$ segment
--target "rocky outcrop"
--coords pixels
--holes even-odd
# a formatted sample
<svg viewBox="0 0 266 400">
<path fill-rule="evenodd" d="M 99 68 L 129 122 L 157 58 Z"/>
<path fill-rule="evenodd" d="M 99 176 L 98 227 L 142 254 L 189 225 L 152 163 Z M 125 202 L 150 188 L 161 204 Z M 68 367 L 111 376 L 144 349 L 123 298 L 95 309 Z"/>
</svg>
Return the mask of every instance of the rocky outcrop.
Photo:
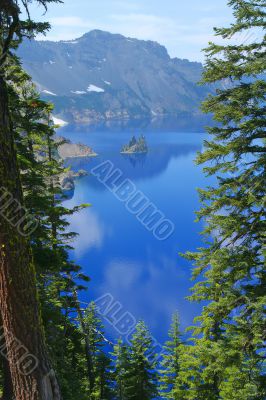
<svg viewBox="0 0 266 400">
<path fill-rule="evenodd" d="M 63 160 L 70 158 L 89 157 L 93 157 L 98 155 L 92 150 L 92 148 L 83 144 L 77 143 L 73 143 L 65 138 L 60 136 L 56 136 L 55 138 L 55 142 L 59 144 L 57 149 L 59 158 Z"/>
<path fill-rule="evenodd" d="M 57 151 L 57 157 L 63 161 L 72 158 L 93 157 L 98 155 L 92 150 L 92 148 L 86 145 L 78 143 L 79 144 L 73 143 L 69 140 L 61 136 L 54 136 L 54 141 L 58 144 Z M 67 197 L 71 197 L 73 195 L 75 188 L 75 180 L 88 175 L 85 170 L 80 170 L 76 172 L 70 169 L 63 173 L 58 177 L 59 183 L 64 193 Z"/>
<path fill-rule="evenodd" d="M 75 180 L 88 175 L 87 171 L 81 170 L 77 171 L 79 172 L 75 172 L 71 170 L 68 171 L 60 175 L 59 180 L 60 185 L 63 191 L 67 194 L 73 193 L 75 189 Z"/>
</svg>

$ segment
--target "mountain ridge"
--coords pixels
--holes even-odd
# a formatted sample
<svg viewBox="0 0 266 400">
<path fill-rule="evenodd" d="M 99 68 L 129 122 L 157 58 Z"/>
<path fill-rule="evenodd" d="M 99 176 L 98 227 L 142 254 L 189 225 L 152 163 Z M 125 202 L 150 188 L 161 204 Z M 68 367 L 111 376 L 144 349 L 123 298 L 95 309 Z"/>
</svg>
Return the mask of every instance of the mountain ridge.
<svg viewBox="0 0 266 400">
<path fill-rule="evenodd" d="M 165 47 L 156 42 L 124 37 L 120 34 L 113 34 L 99 30 L 93 30 L 74 40 L 53 42 L 47 41 L 25 40 L 18 52 L 24 67 L 30 75 L 45 99 L 53 101 L 56 114 L 69 122 L 88 123 L 102 120 L 148 118 L 158 117 L 168 115 L 186 115 L 191 116 L 199 114 L 199 106 L 209 89 L 197 86 L 202 72 L 202 64 L 184 59 L 171 58 Z"/>
</svg>

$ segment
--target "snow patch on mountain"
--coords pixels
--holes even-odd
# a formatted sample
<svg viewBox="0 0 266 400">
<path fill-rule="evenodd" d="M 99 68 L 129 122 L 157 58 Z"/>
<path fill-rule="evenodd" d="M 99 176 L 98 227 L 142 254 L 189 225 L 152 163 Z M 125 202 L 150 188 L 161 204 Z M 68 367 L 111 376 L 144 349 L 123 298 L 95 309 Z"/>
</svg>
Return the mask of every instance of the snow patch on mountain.
<svg viewBox="0 0 266 400">
<path fill-rule="evenodd" d="M 90 84 L 87 89 L 88 92 L 95 92 L 100 93 L 105 92 L 105 90 L 95 85 L 91 84 Z"/>
<path fill-rule="evenodd" d="M 53 96 L 57 96 L 58 95 L 52 92 L 47 90 L 43 90 L 42 92 L 49 95 Z"/>
<path fill-rule="evenodd" d="M 59 125 L 61 127 L 68 125 L 68 122 L 65 121 L 61 119 L 54 116 L 51 117 L 53 122 L 55 125 Z"/>
<path fill-rule="evenodd" d="M 80 42 L 73 40 L 71 41 L 61 41 L 61 43 L 68 44 L 77 44 Z"/>
<path fill-rule="evenodd" d="M 86 94 L 87 92 L 86 91 L 82 91 L 81 89 L 81 91 L 77 90 L 78 91 L 72 91 L 71 89 L 71 93 L 81 95 L 82 94 Z"/>
</svg>

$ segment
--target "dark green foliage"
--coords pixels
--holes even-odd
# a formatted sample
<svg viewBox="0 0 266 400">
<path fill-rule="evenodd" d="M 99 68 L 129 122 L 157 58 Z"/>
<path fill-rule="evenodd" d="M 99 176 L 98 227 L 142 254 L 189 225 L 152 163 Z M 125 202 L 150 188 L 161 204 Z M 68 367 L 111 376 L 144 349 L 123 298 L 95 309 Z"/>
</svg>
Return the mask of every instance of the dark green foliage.
<svg viewBox="0 0 266 400">
<path fill-rule="evenodd" d="M 84 313 L 84 323 L 85 335 L 87 335 L 88 343 L 88 350 L 90 353 L 93 369 L 93 385 L 92 390 L 88 391 L 91 393 L 91 398 L 97 400 L 106 400 L 111 399 L 111 361 L 106 348 L 107 343 L 104 335 L 104 331 L 102 323 L 97 313 L 96 305 L 92 301 Z"/>
<path fill-rule="evenodd" d="M 158 378 L 156 354 L 153 344 L 153 340 L 146 325 L 141 321 L 136 325 L 135 330 L 131 337 L 130 345 L 125 345 L 121 339 L 114 345 L 114 350 L 112 354 L 113 364 L 112 374 L 113 378 L 113 398 L 117 400 L 150 400 L 158 397 Z"/>
<path fill-rule="evenodd" d="M 232 0 L 228 2 L 233 8 L 236 22 L 228 28 L 216 29 L 216 34 L 230 40 L 230 44 L 218 45 L 211 43 L 206 51 L 207 57 L 203 82 L 220 88 L 204 102 L 203 108 L 206 113 L 212 113 L 217 124 L 208 130 L 211 138 L 205 142 L 205 151 L 198 156 L 198 163 L 205 164 L 205 174 L 217 176 L 217 184 L 199 192 L 203 205 L 197 216 L 204 220 L 206 245 L 194 253 L 187 254 L 187 258 L 196 264 L 193 275 L 196 282 L 192 290 L 191 301 L 205 301 L 202 313 L 196 320 L 188 344 L 181 343 L 178 315 L 174 315 L 159 371 L 152 339 L 143 321 L 138 324 L 128 347 L 120 339 L 109 354 L 110 343 L 106 340 L 101 320 L 93 302 L 84 310 L 79 303 L 79 292 L 85 289 L 89 280 L 82 272 L 81 268 L 69 259 L 68 253 L 76 234 L 68 231 L 67 217 L 80 210 L 83 206 L 70 209 L 64 207 L 64 197 L 58 178 L 65 170 L 57 155 L 58 144 L 54 142 L 55 127 L 51 121 L 52 105 L 41 100 L 29 77 L 23 71 L 17 58 L 9 52 L 11 47 L 16 47 L 24 36 L 31 36 L 46 29 L 48 25 L 35 23 L 30 18 L 18 24 L 18 8 L 12 3 L 12 19 L 8 18 L 8 12 L 0 10 L 5 29 L 1 34 L 1 54 L 0 67 L 5 66 L 5 78 L 8 83 L 10 112 L 14 131 L 21 182 L 26 207 L 39 221 L 38 227 L 31 235 L 30 240 L 36 271 L 42 317 L 47 345 L 65 400 L 150 400 L 158 397 L 158 387 L 161 398 L 177 400 L 264 400 L 266 396 L 265 357 L 265 319 L 266 287 L 264 250 L 265 234 L 265 185 L 266 181 L 265 134 L 266 86 L 265 79 L 265 2 L 261 0 L 253 1 Z M 148 150 L 143 136 L 137 141 L 134 136 L 125 150 L 133 147 Z M 256 38 L 249 43 L 244 39 L 251 28 L 256 28 Z M 237 32 L 243 39 L 234 43 L 234 36 Z M 26 1 L 17 3 L 26 8 L 32 2 Z M 3 365 L 0 370 L 1 390 L 3 385 Z M 39 1 L 44 7 L 53 0 Z M 9 37 L 10 31 L 16 34 L 16 41 Z"/>
<path fill-rule="evenodd" d="M 128 145 L 124 145 L 121 150 L 122 153 L 147 153 L 148 149 L 147 143 L 145 138 L 142 134 L 139 139 L 136 139 L 136 137 L 134 135 L 131 139 Z"/>
<path fill-rule="evenodd" d="M 156 361 L 156 357 L 151 336 L 144 322 L 140 321 L 137 325 L 131 339 L 130 356 L 130 362 L 128 370 L 127 388 L 126 389 L 128 399 L 137 400 L 150 400 L 157 396 L 157 381 L 158 379 L 156 369 L 157 366 Z"/>
<path fill-rule="evenodd" d="M 128 400 L 128 391 L 130 387 L 131 377 L 130 372 L 130 368 L 131 358 L 129 346 L 124 344 L 120 338 L 114 346 L 114 350 L 112 355 L 114 360 L 113 376 L 114 386 L 113 390 L 115 399 L 120 400 Z"/>
<path fill-rule="evenodd" d="M 266 83 L 262 77 L 265 72 L 265 1 L 229 1 L 234 10 L 235 22 L 230 28 L 216 30 L 216 34 L 230 40 L 230 44 L 218 45 L 211 43 L 206 51 L 207 56 L 204 77 L 204 83 L 221 83 L 220 89 L 206 100 L 203 106 L 205 112 L 214 114 L 217 125 L 208 129 L 211 137 L 205 144 L 205 151 L 198 156 L 198 163 L 205 163 L 205 173 L 217 176 L 217 185 L 200 191 L 203 207 L 197 216 L 207 222 L 204 233 L 207 240 L 206 246 L 194 254 L 187 254 L 188 259 L 195 261 L 194 278 L 198 280 L 192 291 L 191 300 L 209 302 L 197 320 L 198 324 L 194 329 L 195 339 L 187 357 L 183 357 L 183 361 L 180 384 L 187 389 L 178 393 L 181 398 L 188 399 L 260 400 L 265 399 L 265 370 L 263 366 L 265 354 L 265 261 L 263 251 L 263 244 L 265 237 L 265 115 Z M 245 39 L 252 28 L 256 28 L 256 34 L 248 44 Z M 240 35 L 234 46 L 234 34 Z"/>
<path fill-rule="evenodd" d="M 17 159 L 21 174 L 21 180 L 26 208 L 39 222 L 37 229 L 32 232 L 30 240 L 35 264 L 44 327 L 51 358 L 60 381 L 62 393 L 65 399 L 85 398 L 84 381 L 85 371 L 83 367 L 84 352 L 81 335 L 73 317 L 76 312 L 73 294 L 75 290 L 81 290 L 85 288 L 80 283 L 78 285 L 74 282 L 81 281 L 87 282 L 88 278 L 82 273 L 80 267 L 69 260 L 68 251 L 71 247 L 71 243 L 76 235 L 72 232 L 67 232 L 68 223 L 66 218 L 84 206 L 78 207 L 71 210 L 64 207 L 63 203 L 64 195 L 60 186 L 58 178 L 65 170 L 57 156 L 57 149 L 58 143 L 54 142 L 55 127 L 51 122 L 50 116 L 52 111 L 52 106 L 40 100 L 39 96 L 29 77 L 22 71 L 17 59 L 12 57 L 7 73 L 11 75 L 9 90 L 10 108 L 17 150 Z"/>
<path fill-rule="evenodd" d="M 181 340 L 181 335 L 179 325 L 179 317 L 177 313 L 173 314 L 172 324 L 169 333 L 169 340 L 165 344 L 160 367 L 160 394 L 162 398 L 169 399 L 176 399 L 175 395 L 175 391 L 177 379 L 179 375 L 180 367 L 180 355 L 182 343 Z"/>
</svg>

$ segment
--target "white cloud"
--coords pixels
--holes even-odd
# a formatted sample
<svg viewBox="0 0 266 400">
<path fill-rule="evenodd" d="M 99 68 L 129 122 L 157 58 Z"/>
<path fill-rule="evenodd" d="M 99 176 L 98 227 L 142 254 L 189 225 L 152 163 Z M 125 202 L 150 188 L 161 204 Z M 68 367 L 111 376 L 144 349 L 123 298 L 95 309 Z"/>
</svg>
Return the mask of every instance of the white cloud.
<svg viewBox="0 0 266 400">
<path fill-rule="evenodd" d="M 79 238 L 75 241 L 74 248 L 75 255 L 78 257 L 81 257 L 88 252 L 89 249 L 94 248 L 101 248 L 104 239 L 105 231 L 103 225 L 100 221 L 97 215 L 91 209 L 86 209 L 70 217 L 69 220 L 71 224 L 71 231 L 79 233 Z"/>
<path fill-rule="evenodd" d="M 108 282 L 108 284 L 112 289 L 112 291 L 120 290 L 124 291 L 131 290 L 137 282 L 141 275 L 141 272 L 136 264 L 132 262 L 128 261 L 115 260 L 109 263 L 105 271 L 105 276 L 104 280 Z M 123 276 L 123 279 L 119 279 L 117 278 Z"/>
<path fill-rule="evenodd" d="M 171 34 L 174 28 L 175 30 L 175 25 L 174 21 L 169 18 L 161 17 L 155 15 L 149 14 L 140 14 L 133 13 L 129 14 L 114 14 L 109 17 L 114 21 L 113 25 L 126 36 L 149 40 L 163 40 L 163 38 Z"/>
<path fill-rule="evenodd" d="M 97 288 L 97 298 L 106 293 L 110 293 L 115 300 L 120 302 L 123 308 L 123 311 L 132 313 L 136 320 L 143 319 L 153 328 L 158 328 L 162 324 L 168 326 L 171 316 L 175 310 L 180 310 L 182 324 L 186 325 L 191 318 L 191 315 L 186 315 L 183 309 L 186 301 L 181 299 L 188 294 L 183 282 L 187 282 L 187 277 L 185 272 L 178 269 L 174 260 L 158 257 L 156 262 L 147 259 L 144 264 L 131 259 L 115 259 L 105 266 L 104 271 L 103 284 Z M 179 290 L 179 296 L 176 295 Z M 190 308 L 187 306 L 186 311 Z M 176 279 L 172 279 L 175 275 Z"/>
<path fill-rule="evenodd" d="M 92 26 L 91 25 L 88 20 L 85 20 L 77 16 L 70 17 L 66 16 L 61 16 L 63 17 L 58 17 L 50 18 L 49 21 L 52 26 L 63 27 L 70 27 L 89 28 Z"/>
<path fill-rule="evenodd" d="M 191 5 L 193 12 L 188 15 L 189 9 L 187 5 L 182 6 L 179 13 L 176 12 L 176 5 L 172 7 L 173 13 L 164 11 L 164 14 L 158 12 L 158 6 L 145 5 L 138 0 L 128 0 L 125 2 L 121 0 L 101 0 L 99 4 L 91 5 L 87 8 L 87 4 L 83 6 L 88 13 L 79 15 L 71 2 L 71 10 L 73 14 L 53 16 L 49 20 L 52 26 L 51 30 L 46 37 L 51 40 L 71 40 L 79 37 L 90 30 L 99 29 L 113 33 L 119 33 L 125 36 L 145 40 L 152 40 L 166 46 L 171 56 L 198 60 L 204 58 L 200 53 L 201 49 L 206 47 L 209 41 L 213 39 L 213 26 L 223 26 L 229 24 L 228 16 L 229 12 L 218 12 L 220 7 L 221 10 L 226 10 L 225 4 L 217 5 L 213 5 L 209 2 L 206 3 L 206 7 L 198 6 L 198 0 L 193 0 Z M 106 9 L 105 15 L 99 10 Z M 89 16 L 87 19 L 85 15 Z"/>
<path fill-rule="evenodd" d="M 127 14 L 114 14 L 109 17 L 114 21 L 107 29 L 112 32 L 120 32 L 126 36 L 146 40 L 152 40 L 166 46 L 171 56 L 181 56 L 178 49 L 186 46 L 187 50 L 191 53 L 189 58 L 193 60 L 199 59 L 199 49 L 206 47 L 209 41 L 213 40 L 212 28 L 214 21 L 202 18 L 197 25 L 197 31 L 195 34 L 195 26 L 191 24 L 168 17 L 161 17 L 156 15 L 139 13 L 131 13 Z M 194 54 L 196 48 L 198 54 Z"/>
</svg>

